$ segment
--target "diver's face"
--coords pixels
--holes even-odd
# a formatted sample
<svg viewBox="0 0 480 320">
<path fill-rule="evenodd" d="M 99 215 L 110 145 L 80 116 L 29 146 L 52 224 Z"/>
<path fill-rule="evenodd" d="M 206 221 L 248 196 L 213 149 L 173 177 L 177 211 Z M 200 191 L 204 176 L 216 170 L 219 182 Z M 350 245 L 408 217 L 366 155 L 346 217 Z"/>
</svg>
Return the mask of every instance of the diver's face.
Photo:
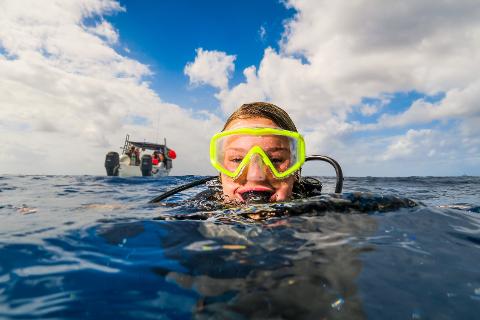
<svg viewBox="0 0 480 320">
<path fill-rule="evenodd" d="M 269 192 L 272 194 L 269 199 L 270 202 L 283 201 L 287 200 L 291 197 L 293 186 L 295 179 L 294 175 L 281 179 L 275 178 L 270 169 L 266 166 L 258 155 L 254 155 L 250 162 L 238 177 L 234 179 L 224 174 L 221 174 L 222 189 L 227 202 L 245 202 L 243 194 L 250 191 L 260 191 Z M 280 149 L 285 142 L 282 137 L 263 139 L 253 136 L 249 137 L 243 137 L 241 141 L 234 141 L 235 145 L 233 149 L 241 148 L 243 144 L 250 146 L 253 144 L 260 146 L 263 150 L 276 149 Z M 245 127 L 263 127 L 280 128 L 272 120 L 264 118 L 253 118 L 249 119 L 240 119 L 232 121 L 225 130 L 228 130 Z M 252 139 L 252 141 L 248 141 L 244 139 Z"/>
</svg>

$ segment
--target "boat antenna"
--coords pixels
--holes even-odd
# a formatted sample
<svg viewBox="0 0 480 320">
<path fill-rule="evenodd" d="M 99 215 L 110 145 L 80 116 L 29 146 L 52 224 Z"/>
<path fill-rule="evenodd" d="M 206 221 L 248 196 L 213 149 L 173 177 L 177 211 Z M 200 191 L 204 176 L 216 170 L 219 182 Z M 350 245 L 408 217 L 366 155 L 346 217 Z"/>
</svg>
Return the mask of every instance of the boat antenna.
<svg viewBox="0 0 480 320">
<path fill-rule="evenodd" d="M 155 143 L 158 144 L 159 130 L 160 114 L 160 109 L 157 113 L 156 130 L 156 132 Z"/>
</svg>

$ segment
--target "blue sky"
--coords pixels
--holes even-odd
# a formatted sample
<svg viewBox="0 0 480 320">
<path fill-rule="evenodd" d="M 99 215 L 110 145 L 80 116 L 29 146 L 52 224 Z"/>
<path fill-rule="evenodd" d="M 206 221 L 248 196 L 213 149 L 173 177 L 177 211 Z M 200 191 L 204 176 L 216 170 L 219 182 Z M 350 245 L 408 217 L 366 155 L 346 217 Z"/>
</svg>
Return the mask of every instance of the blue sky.
<svg viewBox="0 0 480 320">
<path fill-rule="evenodd" d="M 285 30 L 285 23 L 295 15 L 296 11 L 277 0 L 259 1 L 208 1 L 204 2 L 187 0 L 177 1 L 131 1 L 123 0 L 119 3 L 127 10 L 108 17 L 108 21 L 119 31 L 120 39 L 117 50 L 148 65 L 154 75 L 148 78 L 152 87 L 165 101 L 200 110 L 205 109 L 222 116 L 218 109 L 219 101 L 214 97 L 215 89 L 208 86 L 189 85 L 189 79 L 183 72 L 186 63 L 195 59 L 195 49 L 218 50 L 236 56 L 235 70 L 231 75 L 230 84 L 234 85 L 244 81 L 243 70 L 252 65 L 258 67 L 265 49 L 269 47 L 278 50 L 280 41 Z M 349 120 L 364 123 L 375 123 L 382 114 L 395 114 L 405 111 L 415 100 L 422 99 L 431 102 L 439 102 L 444 96 L 443 92 L 430 95 L 413 90 L 391 93 L 389 103 L 383 108 L 383 112 L 370 116 L 363 115 L 359 112 L 352 112 Z M 360 104 L 378 104 L 381 99 L 364 97 Z"/>
<path fill-rule="evenodd" d="M 65 0 L 48 2 L 4 0 L 0 18 L 0 131 L 2 173 L 63 174 L 104 174 L 103 159 L 106 151 L 119 149 L 126 133 L 139 140 L 152 140 L 165 137 L 177 153 L 173 174 L 214 174 L 208 159 L 209 138 L 221 128 L 226 118 L 244 102 L 269 101 L 285 109 L 305 136 L 308 154 L 325 154 L 335 158 L 343 165 L 346 176 L 480 175 L 480 59 L 480 3 L 464 0 L 449 2 L 426 0 L 419 2 L 388 2 L 380 0 L 340 1 L 301 0 L 269 1 L 185 1 Z M 329 170 L 310 166 L 305 174 L 331 174 Z M 29 165 L 28 158 L 43 159 L 35 166 Z M 48 150 L 62 149 L 62 159 Z"/>
<path fill-rule="evenodd" d="M 153 1 L 119 1 L 128 12 L 115 14 L 107 19 L 119 30 L 121 40 L 118 50 L 130 49 L 126 54 L 149 65 L 154 75 L 151 79 L 153 88 L 167 101 L 198 109 L 217 110 L 219 103 L 213 96 L 214 90 L 209 87 L 189 86 L 188 78 L 183 74 L 184 65 L 195 58 L 195 49 L 217 50 L 236 55 L 235 71 L 230 82 L 234 84 L 243 80 L 242 70 L 251 65 L 258 65 L 267 46 L 277 48 L 284 29 L 283 23 L 296 12 L 292 9 L 288 9 L 277 0 L 257 1 L 252 0 L 242 1 Z M 263 28 L 265 35 L 261 34 Z"/>
</svg>

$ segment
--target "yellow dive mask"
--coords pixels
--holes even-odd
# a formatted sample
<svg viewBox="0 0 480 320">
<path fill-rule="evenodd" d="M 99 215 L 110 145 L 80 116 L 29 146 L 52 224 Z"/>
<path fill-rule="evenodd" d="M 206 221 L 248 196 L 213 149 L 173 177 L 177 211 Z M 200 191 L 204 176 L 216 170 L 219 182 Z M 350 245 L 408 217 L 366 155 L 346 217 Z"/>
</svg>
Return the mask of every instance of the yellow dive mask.
<svg viewBox="0 0 480 320">
<path fill-rule="evenodd" d="M 283 179 L 300 169 L 305 160 L 305 144 L 302 136 L 297 132 L 274 128 L 264 128 L 256 127 L 254 128 L 241 128 L 224 131 L 216 134 L 212 137 L 210 144 L 210 157 L 212 165 L 220 172 L 232 178 L 237 178 L 250 163 L 254 158 L 262 160 L 264 164 L 268 167 L 276 178 Z"/>
</svg>

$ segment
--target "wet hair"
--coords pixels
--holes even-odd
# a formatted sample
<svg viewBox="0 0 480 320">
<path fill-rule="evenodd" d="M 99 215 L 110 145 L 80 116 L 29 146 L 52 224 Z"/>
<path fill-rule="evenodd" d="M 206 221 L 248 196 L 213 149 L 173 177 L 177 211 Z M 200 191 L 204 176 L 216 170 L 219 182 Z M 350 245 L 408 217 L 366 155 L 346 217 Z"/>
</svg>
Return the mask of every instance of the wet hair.
<svg viewBox="0 0 480 320">
<path fill-rule="evenodd" d="M 241 119 L 262 118 L 270 119 L 277 125 L 281 128 L 286 130 L 293 131 L 297 132 L 297 128 L 288 114 L 284 110 L 277 106 L 273 104 L 265 102 L 254 102 L 252 103 L 244 104 L 231 115 L 227 120 L 222 131 L 223 131 L 227 128 L 229 124 L 235 120 Z"/>
</svg>

